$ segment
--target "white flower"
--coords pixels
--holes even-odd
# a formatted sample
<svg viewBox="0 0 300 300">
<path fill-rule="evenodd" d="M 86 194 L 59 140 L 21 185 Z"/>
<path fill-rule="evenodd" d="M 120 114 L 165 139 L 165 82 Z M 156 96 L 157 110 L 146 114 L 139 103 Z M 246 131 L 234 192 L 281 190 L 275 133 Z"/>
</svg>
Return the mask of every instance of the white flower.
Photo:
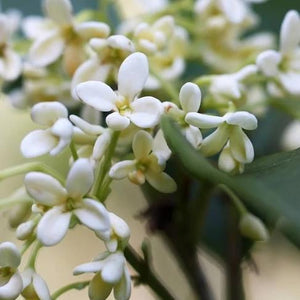
<svg viewBox="0 0 300 300">
<path fill-rule="evenodd" d="M 22 69 L 22 65 L 20 56 L 14 51 L 10 44 L 11 35 L 13 34 L 16 29 L 16 26 L 13 17 L 8 15 L 0 14 L 0 77 L 8 81 L 15 80 L 20 74 Z"/>
<path fill-rule="evenodd" d="M 109 86 L 104 83 L 97 81 L 89 81 L 78 85 L 77 89 L 77 93 L 80 99 L 97 110 L 105 112 L 114 111 L 106 117 L 106 122 L 108 126 L 114 130 L 123 130 L 129 126 L 130 121 L 140 128 L 151 128 L 157 125 L 163 112 L 163 108 L 161 102 L 156 98 L 148 96 L 140 98 L 137 98 L 143 88 L 148 76 L 148 62 L 146 56 L 143 54 L 138 52 L 132 54 L 126 58 L 120 67 L 118 75 L 118 91 L 114 92 Z"/>
<path fill-rule="evenodd" d="M 230 173 L 243 173 L 244 169 L 244 164 L 240 162 L 235 159 L 229 146 L 229 143 L 227 143 L 220 154 L 218 162 L 218 167 L 225 172 Z"/>
<path fill-rule="evenodd" d="M 89 285 L 89 299 L 106 299 L 110 294 L 113 289 L 115 299 L 120 300 L 126 300 L 130 298 L 131 290 L 131 282 L 130 275 L 128 269 L 126 265 L 126 260 L 122 251 L 118 251 L 113 253 L 106 252 L 92 262 L 80 265 L 76 267 L 73 271 L 73 275 L 78 275 L 84 273 L 96 273 Z"/>
<path fill-rule="evenodd" d="M 107 78 L 111 75 L 115 78 L 120 65 L 127 56 L 135 51 L 135 48 L 132 42 L 126 37 L 122 35 L 112 35 L 106 39 L 94 38 L 90 40 L 90 45 L 93 51 L 92 57 L 79 66 L 73 76 L 71 88 L 73 97 L 77 99 L 77 94 L 75 89 L 78 84 L 83 82 L 92 80 L 105 82 Z"/>
<path fill-rule="evenodd" d="M 206 129 L 218 127 L 216 128 L 218 129 L 206 137 L 203 141 L 200 147 L 200 151 L 207 156 L 212 156 L 220 151 L 229 140 L 229 148 L 234 159 L 241 163 L 250 163 L 254 157 L 254 150 L 251 142 L 242 129 L 249 130 L 253 130 L 257 128 L 257 120 L 255 116 L 245 111 L 239 111 L 226 113 L 223 117 L 191 112 L 186 115 L 185 121 L 190 124 L 199 128 Z"/>
<path fill-rule="evenodd" d="M 231 74 L 219 75 L 213 76 L 211 84 L 209 88 L 210 92 L 216 100 L 221 100 L 225 99 L 228 100 L 228 98 L 233 99 L 239 99 L 242 97 L 244 90 L 243 81 L 248 78 L 257 73 L 257 67 L 254 65 L 248 65 L 243 68 L 237 72 Z"/>
<path fill-rule="evenodd" d="M 141 130 L 135 135 L 132 146 L 135 159 L 133 160 L 127 160 L 121 161 L 112 166 L 109 173 L 110 176 L 115 179 L 122 179 L 128 176 L 129 180 L 136 184 L 144 184 L 146 180 L 152 187 L 163 193 L 173 193 L 177 188 L 175 181 L 167 174 L 163 171 L 165 167 L 165 161 L 170 157 L 170 150 L 166 148 L 166 152 L 162 151 L 161 147 L 156 146 L 151 135 L 145 131 Z M 159 149 L 158 154 L 156 154 L 156 147 Z M 161 154 L 165 152 L 165 156 Z"/>
<path fill-rule="evenodd" d="M 24 156 L 28 158 L 40 156 L 49 153 L 52 155 L 56 155 L 62 151 L 71 141 L 73 130 L 73 125 L 68 119 L 68 112 L 64 105 L 58 102 L 42 102 L 33 106 L 31 113 L 32 120 L 36 123 L 48 127 L 44 130 L 35 130 L 31 132 L 22 140 L 21 147 L 21 151 Z"/>
<path fill-rule="evenodd" d="M 265 51 L 258 56 L 256 62 L 259 68 L 265 76 L 275 79 L 288 93 L 298 96 L 300 95 L 300 51 L 300 17 L 297 11 L 292 10 L 287 13 L 282 23 L 280 35 L 280 51 L 269 50 Z"/>
<path fill-rule="evenodd" d="M 111 231 L 109 240 L 105 241 L 106 246 L 109 251 L 111 252 L 115 252 L 118 250 L 124 250 L 128 243 L 128 241 L 130 237 L 130 231 L 129 227 L 125 221 L 116 215 L 112 213 L 109 213 L 109 215 L 111 226 Z"/>
<path fill-rule="evenodd" d="M 111 130 L 103 127 L 99 125 L 93 125 L 87 122 L 79 117 L 75 115 L 70 115 L 70 119 L 81 131 L 87 135 L 95 138 L 95 142 L 92 153 L 92 159 L 97 161 L 101 159 L 106 150 L 109 146 L 111 139 Z"/>
<path fill-rule="evenodd" d="M 37 228 L 37 237 L 44 245 L 49 246 L 55 245 L 61 241 L 67 233 L 70 223 L 72 215 L 76 216 L 80 222 L 97 233 L 103 239 L 109 238 L 110 228 L 109 216 L 105 207 L 100 203 L 85 196 L 90 190 L 94 181 L 94 175 L 92 166 L 87 159 L 78 159 L 73 165 L 69 172 L 66 183 L 66 187 L 63 187 L 58 180 L 49 175 L 38 172 L 30 172 L 25 177 L 24 184 L 29 194 L 35 199 L 36 203 L 46 211 L 39 222 Z"/>
<path fill-rule="evenodd" d="M 183 84 L 180 91 L 179 99 L 182 109 L 179 109 L 174 103 L 170 102 L 164 102 L 165 111 L 170 114 L 174 117 L 181 128 L 183 133 L 187 139 L 195 148 L 199 147 L 202 141 L 202 135 L 200 130 L 196 127 L 189 124 L 185 122 L 185 117 L 187 113 L 192 112 L 198 112 L 201 104 L 201 92 L 198 86 L 190 82 Z"/>
<path fill-rule="evenodd" d="M 72 14 L 72 6 L 70 0 L 44 0 L 46 15 L 51 21 L 51 25 L 43 26 L 42 24 L 42 30 L 37 34 L 36 26 L 40 26 L 38 19 L 33 19 L 27 21 L 26 32 L 29 36 L 37 36 L 29 52 L 30 61 L 38 66 L 46 66 L 54 62 L 64 53 L 64 65 L 66 70 L 69 74 L 73 74 L 77 67 L 82 63 L 84 56 L 83 41 L 86 41 L 94 37 L 102 38 L 108 36 L 110 29 L 105 23 L 97 22 L 84 22 L 80 24 L 75 24 Z"/>
<path fill-rule="evenodd" d="M 41 276 L 36 273 L 33 269 L 29 268 L 22 272 L 21 274 L 23 282 L 23 287 L 22 296 L 26 299 L 36 299 L 47 300 L 51 300 L 51 298 L 48 287 L 46 283 Z"/>
<path fill-rule="evenodd" d="M 20 264 L 21 258 L 20 252 L 14 244 L 10 242 L 4 242 L 0 244 L 0 300 L 14 300 L 19 296 L 22 291 L 23 287 L 22 279 L 20 274 L 17 269 Z"/>
</svg>

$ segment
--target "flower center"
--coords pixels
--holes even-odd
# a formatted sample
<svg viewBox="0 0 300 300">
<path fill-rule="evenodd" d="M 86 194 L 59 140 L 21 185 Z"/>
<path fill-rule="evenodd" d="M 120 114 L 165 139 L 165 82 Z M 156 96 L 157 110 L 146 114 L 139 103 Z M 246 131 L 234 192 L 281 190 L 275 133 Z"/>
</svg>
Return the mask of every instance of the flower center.
<svg viewBox="0 0 300 300">
<path fill-rule="evenodd" d="M 10 278 L 14 273 L 14 269 L 10 267 L 1 267 L 0 270 L 0 286 L 2 286 L 6 284 L 9 280 Z"/>
</svg>

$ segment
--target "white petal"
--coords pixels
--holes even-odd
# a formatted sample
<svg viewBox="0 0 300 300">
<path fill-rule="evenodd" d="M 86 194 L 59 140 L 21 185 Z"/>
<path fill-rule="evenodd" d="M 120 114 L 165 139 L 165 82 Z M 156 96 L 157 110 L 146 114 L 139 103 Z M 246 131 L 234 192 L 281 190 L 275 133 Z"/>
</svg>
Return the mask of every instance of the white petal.
<svg viewBox="0 0 300 300">
<path fill-rule="evenodd" d="M 122 179 L 129 175 L 128 174 L 136 169 L 136 165 L 135 167 L 136 162 L 132 160 L 125 160 L 117 163 L 112 166 L 109 172 L 109 176 L 114 179 Z"/>
<path fill-rule="evenodd" d="M 230 131 L 228 127 L 228 125 L 218 127 L 215 131 L 204 139 L 200 147 L 200 151 L 206 156 L 210 156 L 214 155 L 220 151 L 228 140 Z"/>
<path fill-rule="evenodd" d="M 99 273 L 97 273 L 93 278 L 91 282 L 90 283 L 88 292 L 89 298 L 89 299 L 94 300 L 106 300 L 111 292 L 113 285 L 109 283 L 104 282 L 101 277 Z"/>
<path fill-rule="evenodd" d="M 35 65 L 40 67 L 44 67 L 54 62 L 62 55 L 65 45 L 64 39 L 60 36 L 58 32 L 51 32 L 51 33 L 40 38 L 35 41 L 29 52 L 29 58 L 31 62 Z"/>
<path fill-rule="evenodd" d="M 100 160 L 104 154 L 108 147 L 111 141 L 111 135 L 109 131 L 104 132 L 101 136 L 99 136 L 96 141 L 93 150 L 93 159 L 96 160 Z"/>
<path fill-rule="evenodd" d="M 88 40 L 92 38 L 104 38 L 108 36 L 110 32 L 110 28 L 107 24 L 100 22 L 90 21 L 88 22 L 84 22 L 76 26 L 76 31 L 81 38 Z"/>
<path fill-rule="evenodd" d="M 105 260 L 105 262 L 101 271 L 101 276 L 104 281 L 108 283 L 114 284 L 118 282 L 121 278 L 123 274 L 125 261 L 124 255 L 120 252 L 115 252 L 117 253 L 110 254 Z"/>
<path fill-rule="evenodd" d="M 37 227 L 37 237 L 42 244 L 46 246 L 53 246 L 59 243 L 63 239 L 67 232 L 69 227 L 71 217 L 71 213 L 69 212 L 64 213 L 62 207 L 54 207 L 45 213 L 41 219 Z"/>
<path fill-rule="evenodd" d="M 171 177 L 167 174 L 163 172 L 156 173 L 151 170 L 148 170 L 145 174 L 146 179 L 150 185 L 154 187 L 157 190 L 162 193 L 172 193 L 176 191 L 177 187 L 177 185 L 173 178 Z"/>
<path fill-rule="evenodd" d="M 76 161 L 73 165 L 69 172 L 66 183 L 66 188 L 68 192 L 71 197 L 78 198 L 83 196 L 87 194 L 91 188 L 94 181 L 94 175 L 93 168 L 91 164 L 88 159 L 81 158 Z"/>
<path fill-rule="evenodd" d="M 110 231 L 110 223 L 109 216 L 108 212 L 102 203 L 96 201 L 91 199 L 83 199 L 82 203 L 82 207 L 75 210 L 74 209 L 74 213 L 78 218 L 82 224 L 95 231 L 99 231 L 104 233 L 104 234 Z"/>
<path fill-rule="evenodd" d="M 7 49 L 3 58 L 3 67 L 5 71 L 3 74 L 3 77 L 4 79 L 9 81 L 17 79 L 17 78 L 20 74 L 22 70 L 22 64 L 21 59 L 19 55 L 13 51 L 9 49 Z"/>
<path fill-rule="evenodd" d="M 238 162 L 233 158 L 230 148 L 227 146 L 225 146 L 219 157 L 218 164 L 219 169 L 220 169 L 225 172 L 229 173 L 235 170 L 237 167 Z"/>
<path fill-rule="evenodd" d="M 68 119 L 64 118 L 60 118 L 62 119 L 58 119 L 52 127 L 51 130 L 52 134 L 58 136 L 59 138 L 71 140 L 72 135 L 73 131 L 73 126 L 71 122 Z"/>
<path fill-rule="evenodd" d="M 85 103 L 91 106 L 97 110 L 106 112 L 110 111 L 115 107 L 114 103 L 117 101 L 117 97 L 113 90 L 109 86 L 102 82 L 98 81 L 86 81 L 88 82 L 81 83 L 77 86 L 76 91 L 79 98 Z"/>
<path fill-rule="evenodd" d="M 276 76 L 278 73 L 278 66 L 282 59 L 281 54 L 273 50 L 267 50 L 258 55 L 256 62 L 256 63 L 259 68 L 266 76 L 271 76 L 269 77 Z"/>
<path fill-rule="evenodd" d="M 191 112 L 187 114 L 185 118 L 185 121 L 189 124 L 196 127 L 205 129 L 208 128 L 213 128 L 218 126 L 225 121 L 223 117 L 209 115 L 200 113 Z"/>
<path fill-rule="evenodd" d="M 29 286 L 32 282 L 32 278 L 34 273 L 34 270 L 30 268 L 28 268 L 26 269 L 21 274 L 21 275 L 23 283 L 23 290 Z"/>
<path fill-rule="evenodd" d="M 242 81 L 253 75 L 257 74 L 258 69 L 256 65 L 252 64 L 251 64 L 249 65 L 248 65 L 239 70 L 238 72 L 234 73 L 235 78 L 239 81 Z"/>
<path fill-rule="evenodd" d="M 113 35 L 107 38 L 107 42 L 110 47 L 115 49 L 119 49 L 125 51 L 129 53 L 131 53 L 135 51 L 135 48 L 133 42 L 126 37 L 122 35 Z"/>
<path fill-rule="evenodd" d="M 191 125 L 184 129 L 185 135 L 187 139 L 193 147 L 197 149 L 201 145 L 202 139 L 202 135 L 200 129 L 194 126 Z"/>
<path fill-rule="evenodd" d="M 299 46 L 300 40 L 300 17 L 297 11 L 293 10 L 290 10 L 286 15 L 281 26 L 280 37 L 280 49 L 283 54 L 288 53 L 295 50 Z"/>
<path fill-rule="evenodd" d="M 188 112 L 198 112 L 201 102 L 201 92 L 198 86 L 197 85 L 190 82 L 184 84 L 181 89 L 180 92 L 179 97 L 182 109 L 187 113 Z"/>
<path fill-rule="evenodd" d="M 129 125 L 130 123 L 130 119 L 129 121 L 128 117 L 120 115 L 118 112 L 116 112 L 109 114 L 106 118 L 106 122 L 108 127 L 114 130 L 118 131 L 126 129 Z"/>
<path fill-rule="evenodd" d="M 161 165 L 165 163 L 170 157 L 171 155 L 171 151 L 167 144 L 162 130 L 160 128 L 154 138 L 153 145 L 153 152 L 158 159 L 159 164 Z"/>
<path fill-rule="evenodd" d="M 116 300 L 127 300 L 130 298 L 131 292 L 131 280 L 130 275 L 127 268 L 125 266 L 124 272 L 121 279 L 114 288 L 114 296 Z"/>
<path fill-rule="evenodd" d="M 137 160 L 138 160 L 148 156 L 151 151 L 153 146 L 153 139 L 151 135 L 148 132 L 141 130 L 139 131 L 138 131 L 134 137 L 132 145 L 133 152 Z"/>
<path fill-rule="evenodd" d="M 280 73 L 279 76 L 281 83 L 286 90 L 287 91 L 291 94 L 293 95 L 300 96 L 300 73 L 290 72 L 288 73 Z"/>
<path fill-rule="evenodd" d="M 35 273 L 34 272 L 33 279 L 33 286 L 36 293 L 39 298 L 39 299 L 46 300 L 51 300 L 50 293 L 48 287 L 46 283 L 42 277 Z"/>
<path fill-rule="evenodd" d="M 105 241 L 105 245 L 108 251 L 112 253 L 116 251 L 117 251 L 118 247 L 118 241 L 116 237 L 109 237 L 111 238 Z"/>
<path fill-rule="evenodd" d="M 13 300 L 17 298 L 21 293 L 23 288 L 23 284 L 22 279 L 19 273 L 17 271 L 4 286 L 3 284 L 0 288 L 0 299 L 3 300 Z"/>
<path fill-rule="evenodd" d="M 22 25 L 22 30 L 27 38 L 32 39 L 36 39 L 41 36 L 47 34 L 49 31 L 49 25 L 47 21 L 45 21 L 45 18 L 38 16 L 28 16 L 23 19 L 22 22 L 21 27 Z"/>
<path fill-rule="evenodd" d="M 131 101 L 141 92 L 144 86 L 147 79 L 149 73 L 149 69 L 147 57 L 143 53 L 137 52 L 128 56 L 123 62 L 120 67 L 118 75 L 118 90 L 121 95 L 127 98 Z"/>
<path fill-rule="evenodd" d="M 105 132 L 105 129 L 102 127 L 98 125 L 94 125 L 89 123 L 83 119 L 75 115 L 70 115 L 70 117 L 69 117 L 73 124 L 74 124 L 84 132 L 87 134 L 92 135 L 97 135 L 101 134 Z"/>
<path fill-rule="evenodd" d="M 239 112 L 229 113 L 224 116 L 224 119 L 225 117 L 227 123 L 233 125 L 237 125 L 247 130 L 253 130 L 257 128 L 257 121 L 256 117 L 252 114 L 245 111 L 237 111 Z"/>
<path fill-rule="evenodd" d="M 6 267 L 17 268 L 19 265 L 21 261 L 21 257 L 20 253 L 18 249 L 13 243 L 9 242 L 4 242 L 0 244 L 0 267 Z"/>
<path fill-rule="evenodd" d="M 128 242 L 130 235 L 130 229 L 126 222 L 121 218 L 118 216 L 112 213 L 109 213 L 110 222 L 115 235 L 117 235 L 118 238 L 121 239 L 123 244 Z"/>
<path fill-rule="evenodd" d="M 31 117 L 34 122 L 40 124 L 40 125 L 51 126 L 60 118 L 67 118 L 68 116 L 68 112 L 65 106 L 59 102 L 41 102 L 37 104 L 35 104 L 32 108 L 31 113 Z"/>
<path fill-rule="evenodd" d="M 16 230 L 16 237 L 20 240 L 25 240 L 32 234 L 36 224 L 35 223 L 33 220 L 29 220 L 29 221 L 23 223 L 18 226 Z"/>
<path fill-rule="evenodd" d="M 254 151 L 253 146 L 250 140 L 247 136 L 242 130 L 242 129 L 238 127 L 234 127 L 230 135 L 230 144 L 229 144 L 233 157 L 238 161 L 242 163 L 249 163 L 253 161 L 254 157 Z"/>
<path fill-rule="evenodd" d="M 159 123 L 161 116 L 163 112 L 163 106 L 161 102 L 157 99 L 153 97 L 147 96 L 148 97 L 143 97 L 138 99 L 131 103 L 132 112 L 129 116 L 130 120 L 136 125 L 141 128 L 151 128 L 155 126 Z"/>
<path fill-rule="evenodd" d="M 61 203 L 65 200 L 67 196 L 67 192 L 58 180 L 47 174 L 39 172 L 31 172 L 26 175 L 24 179 L 24 183 L 28 193 L 39 203 L 48 206 L 53 206 Z"/>
<path fill-rule="evenodd" d="M 71 24 L 72 22 L 72 5 L 70 1 L 68 0 L 45 0 L 45 7 L 48 15 L 51 19 L 57 23 L 62 25 Z"/>
<path fill-rule="evenodd" d="M 101 269 L 103 265 L 103 262 L 101 261 L 93 261 L 93 262 L 82 264 L 74 268 L 73 273 L 73 275 L 79 275 L 85 273 L 92 273 L 99 272 Z"/>
<path fill-rule="evenodd" d="M 226 16 L 232 23 L 241 23 L 244 19 L 247 13 L 246 7 L 244 3 L 242 1 L 236 0 L 227 0 L 223 1 L 220 1 L 220 5 Z"/>
<path fill-rule="evenodd" d="M 25 137 L 22 141 L 21 144 L 21 151 L 24 157 L 29 158 L 40 156 L 45 154 L 51 151 L 56 146 L 58 142 L 57 138 L 52 135 L 50 131 L 44 130 L 36 130 L 31 132 L 27 135 Z"/>
<path fill-rule="evenodd" d="M 105 82 L 109 73 L 111 69 L 111 65 L 109 64 L 100 64 L 98 57 L 94 57 L 90 59 L 81 64 L 76 70 L 73 76 L 71 84 L 71 89 L 73 98 L 79 100 L 79 98 L 76 91 L 76 87 L 81 83 L 88 81 L 98 81 Z"/>
</svg>

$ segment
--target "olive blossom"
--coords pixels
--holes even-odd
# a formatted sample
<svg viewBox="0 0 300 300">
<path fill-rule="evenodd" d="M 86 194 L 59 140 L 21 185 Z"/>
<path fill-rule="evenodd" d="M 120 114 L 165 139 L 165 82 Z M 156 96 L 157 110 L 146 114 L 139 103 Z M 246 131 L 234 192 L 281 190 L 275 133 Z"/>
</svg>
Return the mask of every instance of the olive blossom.
<svg viewBox="0 0 300 300">
<path fill-rule="evenodd" d="M 257 120 L 255 116 L 245 111 L 240 111 L 236 112 L 232 112 L 226 113 L 223 117 L 191 112 L 187 114 L 185 119 L 187 123 L 202 129 L 218 128 L 214 132 L 207 136 L 203 141 L 199 150 L 206 156 L 212 156 L 220 151 L 229 140 L 229 147 L 233 158 L 241 163 L 250 163 L 254 158 L 254 151 L 252 143 L 242 129 L 249 130 L 253 130 L 257 128 Z"/>
<path fill-rule="evenodd" d="M 269 50 L 262 52 L 257 58 L 256 64 L 265 76 L 275 80 L 286 91 L 292 95 L 300 96 L 300 21 L 300 17 L 298 11 L 291 10 L 286 15 L 281 26 L 280 37 L 280 47 L 279 51 Z"/>
<path fill-rule="evenodd" d="M 50 25 L 48 19 L 46 20 L 47 24 L 43 24 L 44 20 L 35 17 L 28 19 L 26 25 L 24 26 L 25 32 L 30 37 L 35 37 L 34 42 L 30 50 L 29 57 L 31 62 L 38 66 L 46 66 L 54 62 L 64 53 L 64 65 L 66 70 L 69 74 L 73 74 L 76 69 L 83 61 L 85 57 L 83 42 L 95 37 L 103 38 L 109 35 L 110 29 L 107 24 L 99 22 L 84 22 L 76 25 L 72 15 L 72 3 L 68 0 L 44 0 L 45 9 L 47 17 L 50 19 Z M 36 26 L 40 26 L 42 29 L 37 32 Z"/>
<path fill-rule="evenodd" d="M 85 273 L 96 273 L 96 274 L 91 281 L 89 287 L 89 299 L 106 299 L 110 294 L 113 289 L 115 300 L 126 300 L 130 298 L 131 290 L 131 282 L 130 275 L 128 269 L 126 265 L 126 260 L 122 251 L 117 251 L 113 253 L 106 252 L 101 255 L 93 261 L 89 263 L 83 264 L 78 266 L 73 270 L 73 274 L 77 275 Z"/>
<path fill-rule="evenodd" d="M 42 277 L 36 273 L 33 269 L 29 268 L 22 272 L 21 275 L 23 283 L 23 287 L 22 296 L 26 299 L 34 299 L 51 300 L 50 292 L 46 283 Z"/>
<path fill-rule="evenodd" d="M 169 149 L 162 144 L 161 136 L 159 136 L 159 142 L 156 142 L 148 132 L 141 130 L 135 135 L 132 146 L 133 152 L 135 156 L 135 160 L 127 160 L 121 161 L 112 166 L 108 175 L 114 179 L 122 179 L 126 177 L 135 184 L 144 184 L 146 180 L 152 187 L 163 193 L 171 193 L 176 191 L 177 186 L 174 180 L 169 175 L 164 172 L 165 164 L 171 153 Z"/>
<path fill-rule="evenodd" d="M 10 40 L 12 35 L 16 29 L 15 17 L 8 14 L 0 14 L 0 78 L 8 81 L 15 80 L 20 74 L 22 69 L 22 65 L 20 56 L 14 51 L 11 45 Z"/>
<path fill-rule="evenodd" d="M 121 65 L 118 74 L 118 91 L 113 91 L 109 86 L 102 82 L 96 81 L 89 81 L 79 84 L 77 88 L 77 93 L 80 99 L 85 103 L 100 111 L 106 112 L 115 111 L 106 117 L 106 122 L 109 127 L 114 130 L 123 130 L 129 126 L 130 122 L 141 128 L 151 128 L 157 125 L 163 112 L 163 108 L 161 102 L 156 98 L 149 96 L 138 98 L 138 96 L 142 90 L 148 77 L 148 64 L 147 57 L 141 53 L 137 52 L 128 56 Z"/>
<path fill-rule="evenodd" d="M 4 242 L 0 244 L 0 280 L 1 278 L 0 287 L 0 300 L 13 300 L 17 298 L 21 293 L 23 288 L 23 284 L 21 276 L 17 268 L 20 264 L 21 260 L 21 256 L 19 251 L 13 243 L 9 242 Z"/>
<path fill-rule="evenodd" d="M 76 216 L 80 222 L 92 230 L 96 232 L 98 236 L 105 240 L 109 237 L 110 227 L 109 215 L 105 207 L 100 203 L 86 196 L 93 184 L 94 180 L 93 168 L 88 160 L 81 158 L 76 161 L 71 168 L 67 177 L 66 184 L 64 188 L 59 181 L 52 176 L 39 172 L 31 172 L 26 175 L 24 181 L 25 186 L 28 192 L 36 202 L 37 206 L 41 208 L 45 212 L 38 224 L 37 229 L 37 238 L 46 246 L 52 246 L 58 243 L 63 239 L 67 232 L 70 224 L 72 215 Z"/>
<path fill-rule="evenodd" d="M 92 50 L 91 58 L 82 63 L 75 72 L 72 79 L 72 84 L 71 88 L 72 92 L 72 96 L 76 99 L 78 99 L 76 91 L 76 86 L 80 83 L 87 81 L 93 80 L 105 82 L 109 76 L 109 75 L 113 75 L 115 78 L 121 63 L 126 57 L 135 51 L 135 48 L 132 42 L 126 37 L 122 35 L 113 35 L 105 39 L 95 38 L 91 39 L 89 44 Z"/>
<path fill-rule="evenodd" d="M 183 85 L 180 90 L 179 98 L 180 104 L 182 109 L 178 108 L 174 103 L 170 102 L 164 102 L 163 104 L 165 108 L 166 113 L 171 114 L 176 119 L 182 130 L 182 131 L 187 139 L 195 148 L 199 147 L 202 141 L 202 135 L 200 129 L 185 122 L 185 118 L 186 114 L 190 112 L 198 112 L 201 104 L 201 91 L 197 85 L 189 82 Z"/>
<path fill-rule="evenodd" d="M 58 102 L 42 102 L 33 106 L 31 112 L 31 117 L 34 122 L 40 125 L 46 126 L 48 128 L 41 130 L 34 130 L 24 137 L 21 143 L 21 151 L 24 156 L 28 158 L 40 156 L 49 153 L 52 155 L 56 155 L 62 151 L 71 141 L 73 130 L 73 125 L 68 119 L 68 112 L 65 106 Z"/>
<path fill-rule="evenodd" d="M 94 125 L 87 122 L 79 117 L 75 115 L 70 115 L 70 119 L 82 132 L 88 136 L 93 137 L 95 137 L 95 142 L 93 147 L 92 154 L 91 158 L 94 160 L 100 160 L 108 147 L 110 143 L 111 139 L 111 130 L 103 127 L 99 125 Z"/>
</svg>

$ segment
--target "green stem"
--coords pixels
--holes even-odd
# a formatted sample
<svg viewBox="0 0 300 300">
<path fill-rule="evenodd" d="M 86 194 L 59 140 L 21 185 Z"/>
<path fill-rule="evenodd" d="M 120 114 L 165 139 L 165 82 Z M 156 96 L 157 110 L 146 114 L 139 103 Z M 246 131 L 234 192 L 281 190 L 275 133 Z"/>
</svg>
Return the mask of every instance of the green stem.
<svg viewBox="0 0 300 300">
<path fill-rule="evenodd" d="M 103 186 L 105 179 L 108 174 L 109 170 L 111 166 L 111 161 L 114 154 L 118 139 L 120 135 L 120 131 L 116 131 L 114 132 L 113 132 L 110 144 L 102 161 L 99 166 L 99 170 L 98 175 L 96 178 L 95 185 L 93 190 L 93 194 L 98 198 L 101 198 L 101 194 L 103 191 Z"/>
<path fill-rule="evenodd" d="M 64 184 L 64 179 L 54 170 L 43 163 L 39 162 L 29 162 L 31 163 L 27 163 L 12 167 L 0 171 L 0 181 L 14 176 L 30 172 L 35 171 L 46 173 L 54 177 L 59 181 Z"/>
<path fill-rule="evenodd" d="M 223 184 L 220 184 L 218 187 L 226 193 L 231 200 L 233 204 L 234 205 L 241 216 L 247 214 L 248 212 L 247 208 L 245 206 L 242 202 L 238 197 L 230 188 Z"/>
<path fill-rule="evenodd" d="M 130 264 L 138 273 L 140 277 L 141 282 L 147 284 L 161 299 L 166 300 L 175 300 L 175 298 L 167 289 L 161 282 L 149 267 L 149 266 L 131 246 L 127 246 L 127 247 L 124 252 L 125 256 L 127 260 Z"/>
<path fill-rule="evenodd" d="M 213 76 L 209 75 L 205 76 L 201 76 L 197 78 L 194 80 L 192 81 L 196 84 L 201 87 L 201 86 L 208 85 L 212 82 L 213 78 Z"/>
<path fill-rule="evenodd" d="M 74 142 L 72 141 L 69 146 L 70 148 L 71 153 L 74 161 L 75 161 L 79 158 L 77 152 Z"/>
<path fill-rule="evenodd" d="M 22 256 L 29 248 L 36 239 L 36 237 L 34 236 L 32 237 L 28 240 L 27 240 L 23 246 L 23 248 L 22 248 L 20 253 L 21 253 Z"/>
<path fill-rule="evenodd" d="M 42 248 L 42 244 L 39 242 L 37 242 L 37 243 L 33 250 L 27 265 L 27 267 L 32 269 L 35 270 L 35 265 L 37 257 L 39 250 Z"/>
<path fill-rule="evenodd" d="M 67 285 L 61 288 L 52 294 L 51 298 L 52 300 L 56 300 L 58 297 L 67 292 L 73 289 L 80 290 L 84 289 L 85 287 L 89 285 L 90 281 L 84 281 L 82 282 L 78 282 L 70 284 Z"/>
</svg>

